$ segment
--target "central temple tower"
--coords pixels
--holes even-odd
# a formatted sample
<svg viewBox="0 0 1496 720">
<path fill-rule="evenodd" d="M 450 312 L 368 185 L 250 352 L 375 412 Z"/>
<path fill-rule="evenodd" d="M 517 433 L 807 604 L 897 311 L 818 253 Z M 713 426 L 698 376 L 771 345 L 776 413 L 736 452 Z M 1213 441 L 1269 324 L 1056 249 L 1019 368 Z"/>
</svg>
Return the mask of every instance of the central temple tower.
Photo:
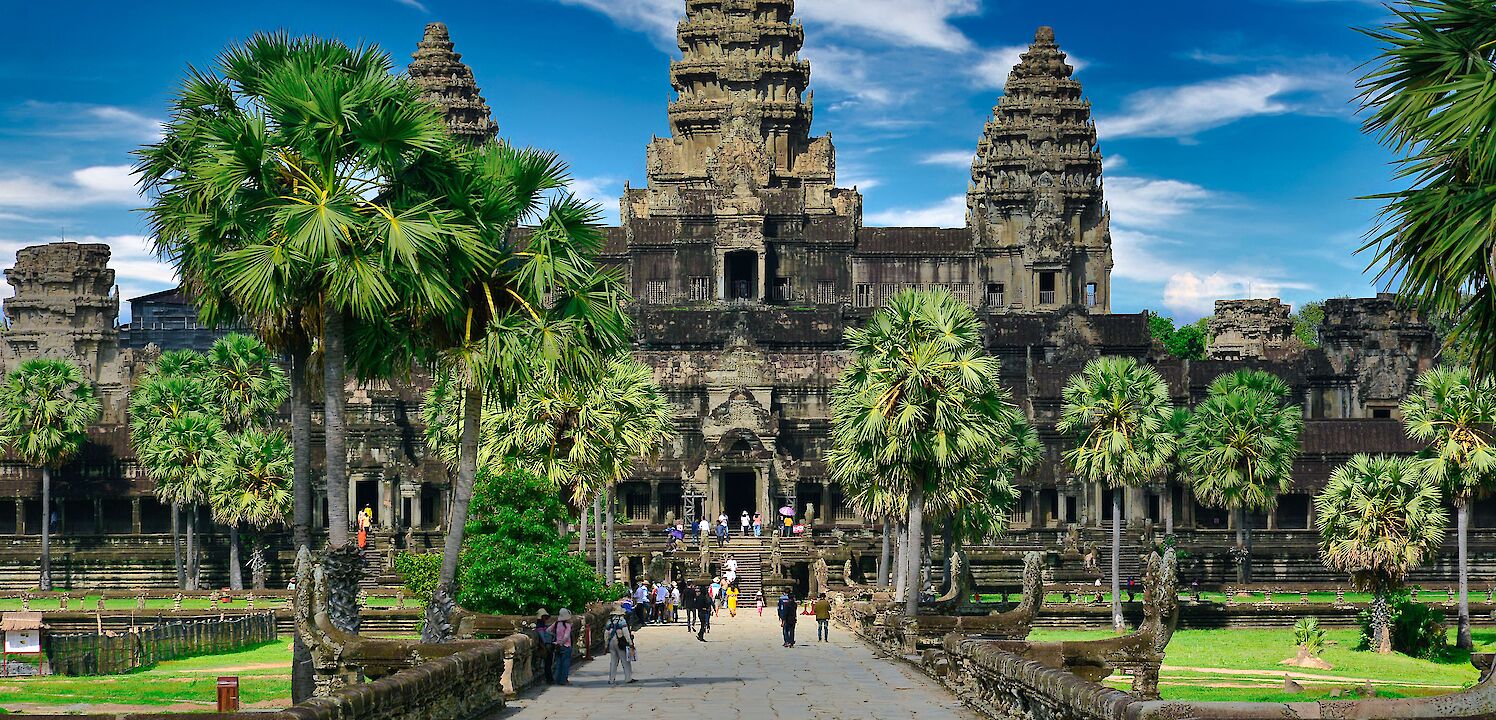
<svg viewBox="0 0 1496 720">
<path fill-rule="evenodd" d="M 849 249 L 855 217 L 860 216 L 861 198 L 855 191 L 835 189 L 835 151 L 829 136 L 812 137 L 813 99 L 807 92 L 811 66 L 797 55 L 804 42 L 804 28 L 793 18 L 794 0 L 687 0 L 687 16 L 679 25 L 678 38 L 683 57 L 671 65 L 671 83 L 678 96 L 668 109 L 671 137 L 652 139 L 647 152 L 648 188 L 627 190 L 621 215 L 636 261 L 641 251 L 660 260 L 634 266 L 634 296 L 648 304 L 804 302 L 835 303 L 846 291 L 846 270 L 820 266 L 804 249 L 808 226 L 816 217 L 846 217 L 836 240 Z"/>
</svg>

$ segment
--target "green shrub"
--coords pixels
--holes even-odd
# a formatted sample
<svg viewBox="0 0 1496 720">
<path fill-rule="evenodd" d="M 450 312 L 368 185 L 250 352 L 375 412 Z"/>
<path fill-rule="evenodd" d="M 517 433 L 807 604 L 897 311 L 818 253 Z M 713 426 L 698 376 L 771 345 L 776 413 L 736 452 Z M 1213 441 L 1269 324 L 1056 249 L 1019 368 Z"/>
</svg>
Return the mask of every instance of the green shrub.
<svg viewBox="0 0 1496 720">
<path fill-rule="evenodd" d="M 570 553 L 567 540 L 557 530 L 567 511 L 554 485 L 531 474 L 517 471 L 499 474 L 480 468 L 471 505 L 459 580 L 459 603 L 472 611 L 499 614 L 530 614 L 542 606 L 554 612 L 562 606 L 580 611 L 591 603 L 612 597 L 588 560 Z"/>
<path fill-rule="evenodd" d="M 1296 645 L 1305 649 L 1310 656 L 1318 656 L 1323 650 L 1325 642 L 1325 633 L 1319 624 L 1317 618 L 1311 617 L 1301 617 L 1294 623 L 1294 636 Z"/>
<path fill-rule="evenodd" d="M 439 577 L 442 560 L 440 553 L 424 553 L 402 552 L 395 559 L 395 571 L 406 589 L 423 603 L 428 601 L 433 593 Z"/>
<path fill-rule="evenodd" d="M 1412 601 L 1407 590 L 1399 590 L 1388 595 L 1388 605 L 1390 616 L 1390 639 L 1393 650 L 1414 657 L 1428 659 L 1438 657 L 1447 647 L 1447 633 L 1444 613 L 1425 604 Z M 1361 631 L 1361 644 L 1359 649 L 1370 649 L 1372 641 L 1371 614 L 1369 609 L 1359 613 L 1358 620 Z"/>
</svg>

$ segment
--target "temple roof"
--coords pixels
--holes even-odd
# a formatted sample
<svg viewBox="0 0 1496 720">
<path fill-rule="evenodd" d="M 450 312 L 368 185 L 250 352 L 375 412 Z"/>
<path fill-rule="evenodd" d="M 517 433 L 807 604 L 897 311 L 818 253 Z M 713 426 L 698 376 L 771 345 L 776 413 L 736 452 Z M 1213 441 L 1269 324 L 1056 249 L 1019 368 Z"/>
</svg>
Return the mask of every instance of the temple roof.
<svg viewBox="0 0 1496 720">
<path fill-rule="evenodd" d="M 476 144 L 492 139 L 497 135 L 498 128 L 476 82 L 471 68 L 461 61 L 461 55 L 455 52 L 447 27 L 442 23 L 431 23 L 426 26 L 424 35 L 407 70 L 409 78 L 423 90 L 423 98 L 440 106 L 444 110 L 452 135 Z"/>
</svg>

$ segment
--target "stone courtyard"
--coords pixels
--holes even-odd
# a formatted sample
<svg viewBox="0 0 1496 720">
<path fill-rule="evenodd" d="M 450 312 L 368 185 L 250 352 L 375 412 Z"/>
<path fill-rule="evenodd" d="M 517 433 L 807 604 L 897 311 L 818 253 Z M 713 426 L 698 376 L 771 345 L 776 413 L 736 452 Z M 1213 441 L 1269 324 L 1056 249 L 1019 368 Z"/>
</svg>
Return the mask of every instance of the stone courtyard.
<svg viewBox="0 0 1496 720">
<path fill-rule="evenodd" d="M 680 718 L 808 720 L 863 718 L 870 720 L 974 720 L 980 716 L 965 708 L 951 693 L 911 666 L 890 658 L 853 637 L 846 628 L 833 625 L 830 642 L 815 642 L 815 619 L 803 616 L 797 628 L 798 645 L 790 650 L 781 647 L 780 627 L 770 607 L 761 619 L 751 608 L 731 619 L 726 612 L 714 619 L 707 643 L 701 643 L 681 625 L 651 626 L 638 631 L 639 659 L 634 665 L 636 684 L 608 686 L 608 660 L 604 655 L 574 667 L 571 684 L 526 693 L 499 717 L 547 720 L 582 717 L 592 720 L 651 718 Z"/>
</svg>

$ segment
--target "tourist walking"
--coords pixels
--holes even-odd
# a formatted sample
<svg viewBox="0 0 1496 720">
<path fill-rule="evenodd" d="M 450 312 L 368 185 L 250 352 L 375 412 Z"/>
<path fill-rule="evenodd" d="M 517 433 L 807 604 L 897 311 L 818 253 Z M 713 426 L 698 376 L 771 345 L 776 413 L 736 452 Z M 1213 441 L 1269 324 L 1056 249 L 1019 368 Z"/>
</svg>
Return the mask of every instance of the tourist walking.
<svg viewBox="0 0 1496 720">
<path fill-rule="evenodd" d="M 821 593 L 813 605 L 813 609 L 817 624 L 817 637 L 818 641 L 826 642 L 829 641 L 829 625 L 831 606 L 830 602 L 825 593 Z"/>
<path fill-rule="evenodd" d="M 537 621 L 536 628 L 541 646 L 541 652 L 544 674 L 544 679 L 547 684 L 553 683 L 553 658 L 555 654 L 555 636 L 551 617 L 547 609 L 541 608 L 537 613 Z"/>
<path fill-rule="evenodd" d="M 754 537 L 761 537 L 762 531 L 762 518 L 761 513 L 755 512 L 752 517 L 752 526 Z"/>
<path fill-rule="evenodd" d="M 558 614 L 557 621 L 554 625 L 555 649 L 554 674 L 555 684 L 562 685 L 569 685 L 569 676 L 572 664 L 574 628 L 572 612 L 566 608 L 561 608 Z"/>
<path fill-rule="evenodd" d="M 699 587 L 697 593 L 696 604 L 694 608 L 699 625 L 697 632 L 697 637 L 699 641 L 705 642 L 705 635 L 709 630 L 713 602 L 706 587 Z"/>
<path fill-rule="evenodd" d="M 781 623 L 783 638 L 783 647 L 792 648 L 795 644 L 795 630 L 798 612 L 798 606 L 791 590 L 785 590 L 778 602 L 777 612 Z"/>
<path fill-rule="evenodd" d="M 702 542 L 709 540 L 712 534 L 709 521 L 705 518 L 703 518 L 697 523 L 698 533 L 697 533 Z"/>
<path fill-rule="evenodd" d="M 759 617 L 762 617 L 765 605 L 763 596 L 762 592 L 758 592 L 756 596 L 756 605 Z"/>
<path fill-rule="evenodd" d="M 687 626 L 688 632 L 694 633 L 696 629 L 696 601 L 697 587 L 688 582 L 680 589 L 680 607 L 684 610 L 687 621 Z"/>
<path fill-rule="evenodd" d="M 740 531 L 740 536 L 746 537 L 749 531 L 750 523 L 750 518 L 747 511 L 743 510 L 740 515 L 739 519 Z"/>
<path fill-rule="evenodd" d="M 711 601 L 712 614 L 715 616 L 720 606 L 721 599 L 723 590 L 723 586 L 720 578 L 714 578 L 709 590 Z"/>
<path fill-rule="evenodd" d="M 723 515 L 716 529 L 718 545 L 720 547 L 725 547 L 729 541 L 729 532 L 727 523 L 725 519 L 726 515 Z"/>
<path fill-rule="evenodd" d="M 727 603 L 731 617 L 736 617 L 736 613 L 739 599 L 739 589 L 734 585 L 729 585 L 727 589 Z"/>
<path fill-rule="evenodd" d="M 605 628 L 605 643 L 610 656 L 609 685 L 617 685 L 616 678 L 619 665 L 623 666 L 624 680 L 625 684 L 633 683 L 632 667 L 634 640 L 623 609 L 614 607 Z"/>
<path fill-rule="evenodd" d="M 656 623 L 663 624 L 666 622 L 666 606 L 669 596 L 669 588 L 662 582 L 656 585 L 654 591 L 654 619 Z"/>
<path fill-rule="evenodd" d="M 676 582 L 670 582 L 670 593 L 666 605 L 668 620 L 670 623 L 678 622 L 678 612 L 681 600 L 681 592 Z"/>
<path fill-rule="evenodd" d="M 372 518 L 373 512 L 371 507 L 367 506 L 357 514 L 357 526 L 358 530 L 357 539 L 357 544 L 360 549 L 366 548 L 368 539 L 369 532 L 372 526 Z"/>
<path fill-rule="evenodd" d="M 649 619 L 649 614 L 651 602 L 651 595 L 646 581 L 639 581 L 636 589 L 633 595 L 634 606 L 637 622 L 641 625 L 647 624 Z"/>
</svg>

